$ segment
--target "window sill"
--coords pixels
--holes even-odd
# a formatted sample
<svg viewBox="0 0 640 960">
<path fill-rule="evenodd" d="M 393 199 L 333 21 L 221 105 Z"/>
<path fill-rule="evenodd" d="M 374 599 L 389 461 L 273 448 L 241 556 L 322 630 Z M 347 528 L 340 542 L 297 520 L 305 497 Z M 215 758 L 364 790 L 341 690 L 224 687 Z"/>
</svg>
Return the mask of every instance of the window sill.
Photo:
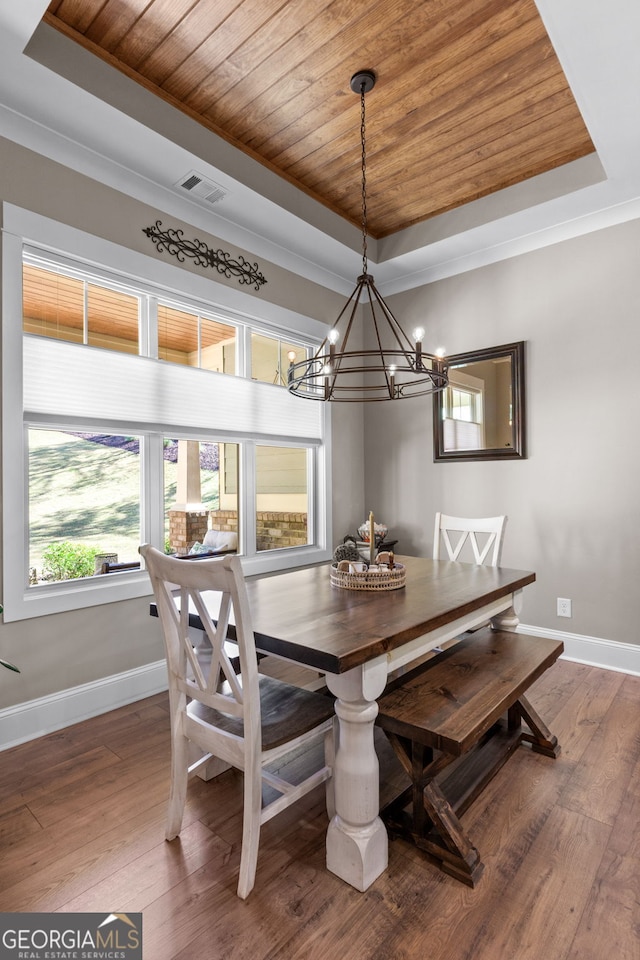
<svg viewBox="0 0 640 960">
<path fill-rule="evenodd" d="M 12 600 L 6 596 L 4 607 L 4 622 L 9 622 L 88 608 L 100 605 L 148 596 L 152 593 L 146 570 L 132 570 L 27 588 L 21 596 Z M 252 576 L 305 566 L 331 560 L 331 552 L 312 545 L 304 547 L 267 551 L 263 554 L 242 558 L 242 564 L 245 575 Z"/>
<path fill-rule="evenodd" d="M 131 572 L 64 581 L 53 584 L 29 587 L 19 596 L 13 599 L 5 594 L 4 622 L 10 622 L 95 606 L 149 595 L 151 591 L 146 571 L 131 571 Z"/>
</svg>

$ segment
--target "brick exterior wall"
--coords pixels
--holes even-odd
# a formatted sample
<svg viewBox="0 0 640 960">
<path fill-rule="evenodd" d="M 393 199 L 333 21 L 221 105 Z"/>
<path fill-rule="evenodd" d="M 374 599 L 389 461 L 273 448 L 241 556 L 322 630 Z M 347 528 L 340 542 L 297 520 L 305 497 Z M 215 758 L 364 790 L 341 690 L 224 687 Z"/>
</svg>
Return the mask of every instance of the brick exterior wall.
<svg viewBox="0 0 640 960">
<path fill-rule="evenodd" d="M 237 511 L 233 510 L 219 510 L 210 512 L 211 524 L 211 529 L 226 532 L 238 532 L 238 520 Z"/>
<path fill-rule="evenodd" d="M 256 517 L 257 551 L 303 545 L 308 542 L 307 529 L 307 513 L 278 512 L 270 511 L 258 511 Z M 211 529 L 238 532 L 237 511 L 211 511 Z"/>
<path fill-rule="evenodd" d="M 302 545 L 307 544 L 307 515 L 303 513 L 277 512 L 266 511 L 258 511 L 256 517 L 257 551 L 284 547 Z"/>
<path fill-rule="evenodd" d="M 194 543 L 203 541 L 208 528 L 208 511 L 191 511 L 169 510 L 169 541 L 172 550 L 179 554 L 187 554 Z"/>
</svg>

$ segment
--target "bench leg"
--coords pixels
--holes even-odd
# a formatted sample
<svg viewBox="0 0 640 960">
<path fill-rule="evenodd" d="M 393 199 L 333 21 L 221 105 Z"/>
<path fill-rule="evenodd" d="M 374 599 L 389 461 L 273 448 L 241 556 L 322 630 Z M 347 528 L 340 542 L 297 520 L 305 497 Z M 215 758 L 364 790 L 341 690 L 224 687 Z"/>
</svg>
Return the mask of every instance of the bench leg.
<svg viewBox="0 0 640 960">
<path fill-rule="evenodd" d="M 427 815 L 432 822 L 443 846 L 426 838 L 416 837 L 416 845 L 440 861 L 440 868 L 446 873 L 472 887 L 476 885 L 484 869 L 479 853 L 465 833 L 460 822 L 443 793 L 435 782 L 432 781 L 425 786 L 423 794 L 423 805 Z"/>
<path fill-rule="evenodd" d="M 433 760 L 433 750 L 416 741 L 410 741 L 392 734 L 386 734 L 404 768 L 411 778 L 412 786 L 406 790 L 385 809 L 383 816 L 393 836 L 398 836 L 411 841 L 421 850 L 438 863 L 444 872 L 472 887 L 477 883 L 484 869 L 479 853 L 465 833 L 457 816 L 441 789 L 433 779 L 438 772 L 450 764 L 452 757 L 442 754 L 437 759 Z M 406 813 L 405 808 L 410 801 L 411 805 L 410 815 Z"/>
<path fill-rule="evenodd" d="M 433 761 L 433 750 L 414 741 L 411 745 L 412 768 L 411 772 L 412 784 L 412 831 L 414 835 L 421 836 L 425 834 L 427 825 L 426 812 L 422 799 L 425 782 L 424 768 Z"/>
<path fill-rule="evenodd" d="M 533 751 L 555 759 L 559 756 L 561 749 L 556 738 L 547 727 L 542 719 L 529 702 L 525 696 L 521 696 L 517 702 L 518 710 L 532 732 L 532 735 L 522 732 L 522 740 L 530 743 Z"/>
</svg>

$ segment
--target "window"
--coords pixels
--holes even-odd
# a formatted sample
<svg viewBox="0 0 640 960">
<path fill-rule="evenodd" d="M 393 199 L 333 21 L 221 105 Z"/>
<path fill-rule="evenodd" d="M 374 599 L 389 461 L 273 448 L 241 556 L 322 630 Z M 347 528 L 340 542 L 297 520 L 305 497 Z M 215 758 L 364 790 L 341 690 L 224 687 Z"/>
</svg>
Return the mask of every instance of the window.
<svg viewBox="0 0 640 960">
<path fill-rule="evenodd" d="M 443 394 L 442 405 L 444 450 L 460 450 L 477 449 L 484 446 L 484 427 L 483 406 L 484 384 L 482 380 L 456 370 L 454 376 L 450 371 L 450 381 Z"/>
<path fill-rule="evenodd" d="M 163 438 L 165 519 L 165 549 L 169 552 L 185 553 L 194 544 L 216 551 L 223 550 L 242 551 L 239 539 L 238 485 L 239 444 L 229 443 Z"/>
<path fill-rule="evenodd" d="M 141 533 L 140 512 L 140 437 L 28 428 L 29 469 L 29 581 L 30 585 L 94 575 L 100 568 L 94 557 L 106 557 L 112 562 L 136 562 Z"/>
<path fill-rule="evenodd" d="M 4 595 L 5 619 L 11 620 L 149 594 L 148 576 L 140 568 L 104 574 L 101 560 L 136 565 L 140 541 L 178 552 L 226 539 L 241 556 L 247 574 L 290 567 L 330 557 L 327 493 L 330 464 L 325 438 L 330 416 L 323 406 L 298 403 L 275 378 L 253 380 L 253 363 L 264 345 L 282 368 L 290 351 L 309 352 L 321 333 L 313 322 L 295 318 L 300 330 L 286 338 L 255 317 L 255 298 L 103 241 L 6 204 L 3 255 L 3 351 Z M 266 303 L 263 310 L 281 325 L 286 312 Z M 23 235 L 39 236 L 40 246 L 22 241 Z M 268 512 L 269 540 L 262 533 Z M 185 287 L 178 293 L 176 277 Z"/>
<path fill-rule="evenodd" d="M 294 344 L 261 334 L 251 333 L 251 375 L 254 380 L 286 386 L 289 363 L 304 359 L 308 354 L 308 350 L 299 344 Z"/>
<path fill-rule="evenodd" d="M 228 374 L 235 374 L 235 346 L 236 328 L 212 319 L 162 304 L 158 304 L 158 357 L 164 360 Z"/>
<path fill-rule="evenodd" d="M 25 263 L 23 270 L 23 328 L 25 332 L 67 341 L 135 354 L 139 353 L 139 313 L 140 301 L 138 297 L 54 270 Z"/>
<path fill-rule="evenodd" d="M 449 409 L 449 416 L 453 419 L 471 422 L 477 420 L 475 413 L 475 395 L 471 392 L 449 387 L 448 405 Z"/>
<path fill-rule="evenodd" d="M 308 520 L 308 451 L 303 448 L 259 445 L 256 449 L 256 517 L 257 547 L 259 551 L 302 545 L 309 543 Z"/>
</svg>

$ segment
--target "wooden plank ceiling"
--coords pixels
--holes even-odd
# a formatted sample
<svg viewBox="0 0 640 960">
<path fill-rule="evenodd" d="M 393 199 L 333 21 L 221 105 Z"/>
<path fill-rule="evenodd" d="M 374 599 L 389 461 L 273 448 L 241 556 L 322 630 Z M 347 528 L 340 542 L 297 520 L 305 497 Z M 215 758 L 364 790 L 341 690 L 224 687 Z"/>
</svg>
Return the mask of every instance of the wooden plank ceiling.
<svg viewBox="0 0 640 960">
<path fill-rule="evenodd" d="M 594 148 L 533 0 L 228 0 L 52 0 L 44 20 L 352 222 L 361 223 L 360 164 L 360 103 L 348 84 L 354 72 L 373 68 L 379 80 L 366 98 L 368 227 L 371 236 L 382 237 L 593 152 Z"/>
</svg>

